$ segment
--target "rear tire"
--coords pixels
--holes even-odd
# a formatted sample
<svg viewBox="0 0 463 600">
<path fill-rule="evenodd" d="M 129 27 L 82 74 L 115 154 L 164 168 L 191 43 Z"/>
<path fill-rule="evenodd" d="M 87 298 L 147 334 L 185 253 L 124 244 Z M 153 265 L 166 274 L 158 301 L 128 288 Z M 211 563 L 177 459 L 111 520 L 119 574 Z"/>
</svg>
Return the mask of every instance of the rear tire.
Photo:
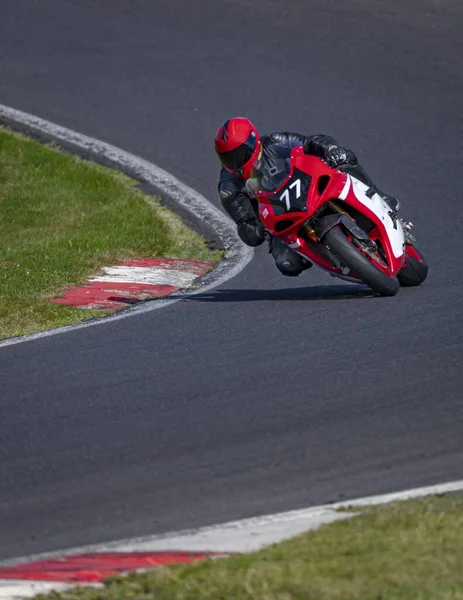
<svg viewBox="0 0 463 600">
<path fill-rule="evenodd" d="M 400 272 L 397 276 L 401 286 L 418 286 L 426 279 L 428 272 L 428 265 L 419 251 L 413 246 L 412 247 L 415 254 L 420 257 L 420 260 L 408 252 L 408 261 L 405 267 Z"/>
<path fill-rule="evenodd" d="M 352 244 L 338 227 L 333 227 L 324 236 L 323 241 L 328 248 L 337 256 L 341 263 L 348 267 L 374 291 L 383 296 L 393 296 L 399 291 L 399 282 L 396 277 L 390 277 L 378 268 Z"/>
</svg>

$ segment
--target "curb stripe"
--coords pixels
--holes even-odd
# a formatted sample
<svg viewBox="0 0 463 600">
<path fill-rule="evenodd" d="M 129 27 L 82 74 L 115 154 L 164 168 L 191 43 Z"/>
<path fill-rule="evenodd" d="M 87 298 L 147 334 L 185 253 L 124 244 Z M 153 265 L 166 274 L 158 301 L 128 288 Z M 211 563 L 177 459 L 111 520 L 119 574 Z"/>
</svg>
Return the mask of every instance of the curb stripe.
<svg viewBox="0 0 463 600">
<path fill-rule="evenodd" d="M 191 552 L 151 552 L 113 553 L 91 553 L 47 560 L 6 568 L 0 568 L 0 579 L 27 580 L 67 583 L 81 583 L 85 582 L 102 583 L 107 577 L 124 573 L 176 564 L 188 564 L 210 558 L 218 555 L 213 553 Z"/>
<path fill-rule="evenodd" d="M 164 258 L 162 259 L 140 259 L 119 265 L 103 267 L 103 275 L 92 277 L 83 285 L 70 287 L 64 290 L 64 296 L 51 299 L 53 303 L 72 306 L 82 309 L 113 311 L 119 310 L 146 300 L 168 295 L 190 285 L 201 275 L 205 274 L 213 265 L 212 263 Z"/>
<path fill-rule="evenodd" d="M 214 263 L 192 259 L 183 259 L 160 257 L 162 258 L 146 258 L 134 259 L 124 262 L 122 266 L 133 267 L 156 267 L 163 270 L 175 270 L 191 272 L 201 276 L 208 269 L 213 267 Z"/>
<path fill-rule="evenodd" d="M 178 287 L 166 285 L 154 285 L 122 282 L 114 283 L 108 283 L 95 281 L 79 287 L 66 290 L 64 298 L 55 298 L 51 300 L 53 303 L 66 305 L 84 309 L 117 310 L 128 306 L 137 304 L 146 300 L 164 296 L 178 291 Z"/>
<path fill-rule="evenodd" d="M 102 282 L 111 282 L 144 283 L 154 285 L 160 284 L 169 285 L 176 287 L 186 286 L 192 283 L 198 276 L 197 274 L 173 269 L 167 270 L 155 268 L 138 266 L 132 267 L 122 266 L 104 267 L 103 269 L 104 275 L 92 277 L 89 281 Z"/>
</svg>

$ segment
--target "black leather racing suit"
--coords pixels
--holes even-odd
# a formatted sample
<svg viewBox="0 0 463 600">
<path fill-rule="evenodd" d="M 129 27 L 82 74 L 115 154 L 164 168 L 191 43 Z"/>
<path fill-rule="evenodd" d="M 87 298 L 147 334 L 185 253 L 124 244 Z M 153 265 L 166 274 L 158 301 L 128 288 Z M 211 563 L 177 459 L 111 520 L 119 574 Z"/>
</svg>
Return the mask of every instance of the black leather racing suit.
<svg viewBox="0 0 463 600">
<path fill-rule="evenodd" d="M 257 202 L 252 191 L 252 176 L 248 183 L 222 168 L 219 181 L 218 188 L 223 208 L 237 225 L 238 234 L 244 243 L 250 246 L 260 245 L 265 239 L 265 230 L 258 217 L 257 208 Z M 324 134 L 306 136 L 294 133 L 282 132 L 275 132 L 261 138 L 263 150 L 259 174 L 264 185 L 266 169 L 281 168 L 281 161 L 289 160 L 291 149 L 297 146 L 304 146 L 305 153 L 327 160 L 333 150 L 342 149 L 339 143 L 333 138 Z M 279 238 L 270 238 L 270 250 L 275 260 L 276 265 L 282 274 L 292 276 L 299 275 L 303 270 L 312 266 L 310 262 L 289 248 Z M 348 150 L 347 162 L 336 167 L 349 173 L 369 186 L 377 190 L 371 179 L 359 164 L 354 154 Z"/>
</svg>

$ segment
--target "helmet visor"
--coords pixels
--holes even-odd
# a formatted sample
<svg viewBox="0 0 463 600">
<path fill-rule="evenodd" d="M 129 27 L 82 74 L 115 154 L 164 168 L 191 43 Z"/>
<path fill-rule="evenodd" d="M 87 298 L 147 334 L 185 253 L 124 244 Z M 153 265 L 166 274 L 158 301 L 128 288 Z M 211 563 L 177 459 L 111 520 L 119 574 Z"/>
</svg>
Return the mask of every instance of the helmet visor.
<svg viewBox="0 0 463 600">
<path fill-rule="evenodd" d="M 257 140 L 255 132 L 253 130 L 245 142 L 233 150 L 221 153 L 217 153 L 222 164 L 227 170 L 234 171 L 238 171 L 252 158 L 257 146 Z"/>
</svg>

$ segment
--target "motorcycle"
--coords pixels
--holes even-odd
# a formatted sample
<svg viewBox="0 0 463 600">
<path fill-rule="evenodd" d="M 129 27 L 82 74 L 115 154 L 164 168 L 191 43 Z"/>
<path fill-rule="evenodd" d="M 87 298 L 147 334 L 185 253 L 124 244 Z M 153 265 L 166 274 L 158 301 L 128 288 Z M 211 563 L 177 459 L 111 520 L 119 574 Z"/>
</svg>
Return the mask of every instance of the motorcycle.
<svg viewBox="0 0 463 600">
<path fill-rule="evenodd" d="M 302 147 L 294 147 L 291 152 L 289 168 L 269 174 L 264 188 L 256 191 L 259 219 L 271 235 L 280 239 L 293 250 L 333 276 L 352 282 L 367 284 L 372 290 L 383 296 L 394 296 L 401 286 L 417 286 L 426 279 L 428 267 L 422 253 L 415 247 L 415 238 L 409 233 L 413 224 L 401 221 L 377 192 L 351 175 L 330 167 L 319 158 L 304 154 Z"/>
</svg>

